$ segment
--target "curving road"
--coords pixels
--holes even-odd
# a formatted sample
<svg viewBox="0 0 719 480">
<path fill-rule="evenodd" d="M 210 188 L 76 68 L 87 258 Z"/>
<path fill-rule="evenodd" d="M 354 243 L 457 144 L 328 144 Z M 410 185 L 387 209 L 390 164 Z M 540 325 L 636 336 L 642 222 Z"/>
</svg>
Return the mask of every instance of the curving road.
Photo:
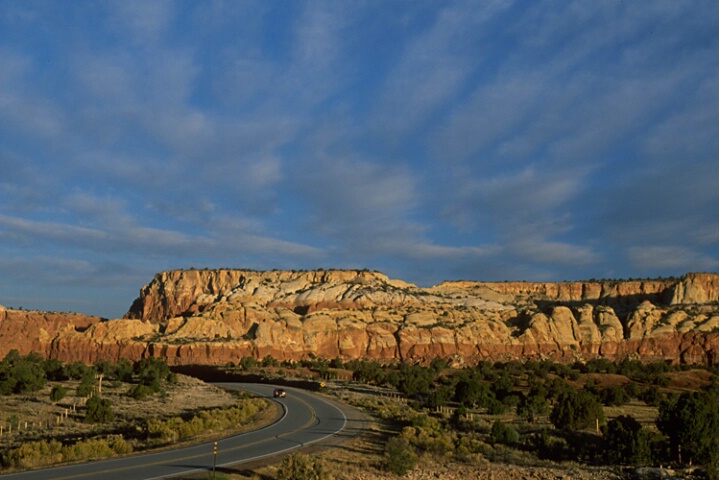
<svg viewBox="0 0 719 480">
<path fill-rule="evenodd" d="M 318 396 L 301 390 L 286 388 L 287 396 L 277 400 L 284 406 L 284 414 L 278 421 L 264 428 L 218 441 L 217 467 L 252 461 L 271 456 L 314 443 L 335 435 L 342 431 L 347 425 L 347 418 L 340 409 Z M 138 455 L 121 458 L 5 475 L 0 475 L 0 480 L 59 480 L 82 479 L 105 480 L 147 480 L 168 477 L 213 468 L 213 442 L 208 443 L 162 452 Z M 227 383 L 220 383 L 216 385 L 247 391 L 270 398 L 275 387 L 270 385 Z"/>
</svg>

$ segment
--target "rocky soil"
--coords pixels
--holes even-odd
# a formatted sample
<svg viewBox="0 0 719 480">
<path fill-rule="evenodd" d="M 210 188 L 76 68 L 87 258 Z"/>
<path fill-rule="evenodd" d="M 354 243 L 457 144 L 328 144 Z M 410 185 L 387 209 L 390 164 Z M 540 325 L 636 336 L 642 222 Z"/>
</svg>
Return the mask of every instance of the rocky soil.
<svg viewBox="0 0 719 480">
<path fill-rule="evenodd" d="M 490 463 L 479 468 L 461 464 L 450 464 L 441 466 L 433 465 L 422 465 L 409 472 L 404 478 L 411 480 L 467 480 L 471 479 L 482 480 L 617 480 L 627 478 L 615 469 L 607 468 L 571 467 L 572 468 L 524 466 Z M 377 480 L 386 479 L 386 475 L 360 475 L 355 480 Z"/>
</svg>

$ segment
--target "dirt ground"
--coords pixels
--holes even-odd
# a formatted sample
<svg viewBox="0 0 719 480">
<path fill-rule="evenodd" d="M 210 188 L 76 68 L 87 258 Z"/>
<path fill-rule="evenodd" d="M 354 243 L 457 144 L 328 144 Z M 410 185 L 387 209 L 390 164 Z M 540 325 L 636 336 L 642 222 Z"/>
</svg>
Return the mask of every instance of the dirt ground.
<svg viewBox="0 0 719 480">
<path fill-rule="evenodd" d="M 712 381 L 715 376 L 712 372 L 705 370 L 687 370 L 689 371 L 670 372 L 666 374 L 670 381 L 670 389 L 677 392 L 686 391 L 696 391 L 711 384 Z"/>
<path fill-rule="evenodd" d="M 380 480 L 390 478 L 399 478 L 385 471 L 383 467 L 386 442 L 391 432 L 377 419 L 363 412 L 344 410 L 350 420 L 347 431 L 331 445 L 324 445 L 302 450 L 303 454 L 319 457 L 335 480 Z M 472 479 L 491 480 L 513 480 L 517 479 L 536 480 L 616 480 L 628 478 L 621 470 L 611 467 L 595 468 L 572 463 L 564 464 L 549 464 L 539 466 L 513 465 L 484 461 L 479 464 L 468 464 L 424 454 L 419 460 L 417 465 L 404 478 L 412 480 L 468 480 Z M 283 455 L 252 464 L 244 464 L 219 470 L 217 480 L 276 480 Z M 355 398 L 365 395 L 374 395 L 371 387 L 359 387 L 350 394 L 330 383 L 325 391 L 329 398 Z M 213 478 L 208 474 L 201 473 L 181 478 L 181 480 L 197 480 Z"/>
<path fill-rule="evenodd" d="M 486 462 L 476 465 L 425 455 L 420 458 L 418 464 L 404 478 L 411 480 L 513 480 L 517 479 L 534 480 L 613 480 L 647 478 L 692 478 L 686 476 L 674 477 L 671 470 L 647 469 L 653 471 L 640 473 L 617 467 L 593 467 L 570 462 L 562 463 L 541 462 L 537 465 L 520 465 Z M 380 422 L 365 414 L 357 423 L 357 435 L 330 447 L 317 447 L 302 452 L 321 458 L 334 479 L 359 480 L 378 480 L 397 477 L 384 471 L 383 466 L 385 447 L 388 433 Z M 275 480 L 283 457 L 276 457 L 259 464 L 245 465 L 224 469 L 217 478 L 231 480 Z M 671 382 L 666 391 L 696 390 L 711 383 L 713 374 L 704 370 L 692 370 L 667 374 Z M 656 429 L 653 423 L 659 410 L 634 399 L 630 404 L 619 407 L 604 407 L 607 420 L 620 415 L 631 415 L 649 428 Z M 600 386 L 622 385 L 632 380 L 620 375 L 593 374 L 581 379 L 581 383 L 590 379 Z M 341 388 L 334 388 L 331 381 L 326 392 L 338 397 L 354 397 L 358 395 L 372 395 L 373 387 L 357 387 L 350 395 Z M 211 477 L 201 474 L 187 479 L 197 480 Z M 507 414 L 504 420 L 511 421 L 511 415 Z M 548 425 L 548 419 L 541 419 Z"/>
<path fill-rule="evenodd" d="M 129 426 L 136 426 L 149 417 L 163 418 L 188 414 L 199 409 L 215 408 L 232 405 L 237 398 L 232 394 L 194 378 L 178 374 L 178 379 L 176 383 L 168 385 L 164 394 L 155 395 L 144 400 L 136 400 L 126 395 L 129 386 L 125 384 L 113 387 L 109 382 L 103 382 L 102 389 L 103 398 L 110 399 L 116 420 L 110 424 L 96 425 L 82 423 L 85 414 L 84 399 L 75 397 L 74 392 L 80 382 L 75 381 L 61 382 L 69 390 L 66 398 L 55 404 L 50 401 L 49 396 L 51 388 L 60 382 L 53 382 L 40 391 L 32 394 L 0 397 L 0 424 L 3 428 L 0 438 L 0 449 L 17 446 L 21 443 L 50 437 L 61 438 L 69 441 L 125 429 Z"/>
<path fill-rule="evenodd" d="M 82 423 L 84 412 L 81 402 L 73 397 L 77 382 L 67 382 L 68 397 L 56 405 L 49 401 L 50 384 L 43 390 L 32 395 L 3 397 L 0 409 L 0 425 L 4 425 L 0 448 L 17 445 L 21 442 L 52 436 L 59 436 L 70 440 L 86 437 L 130 425 L 141 423 L 142 419 L 150 417 L 167 417 L 188 414 L 196 409 L 228 406 L 237 399 L 234 395 L 190 377 L 179 375 L 177 383 L 168 387 L 166 394 L 141 401 L 126 396 L 127 385 L 114 388 L 109 384 L 103 384 L 103 397 L 111 399 L 117 420 L 110 426 L 99 427 Z M 515 465 L 485 462 L 472 465 L 426 455 L 420 458 L 417 466 L 404 477 L 411 480 L 443 479 L 448 480 L 508 480 L 512 479 L 545 480 L 575 479 L 584 480 L 615 480 L 636 477 L 614 467 L 596 468 L 574 464 Z M 373 480 L 392 478 L 383 468 L 384 453 L 389 431 L 380 422 L 367 414 L 355 413 L 347 431 L 331 445 L 316 446 L 302 453 L 319 456 L 336 479 Z M 219 470 L 217 478 L 231 480 L 272 480 L 276 478 L 282 455 L 256 463 Z M 687 389 L 694 390 L 711 382 L 712 374 L 703 370 L 668 374 L 672 383 L 667 390 L 680 391 Z M 605 413 L 609 419 L 621 414 L 631 414 L 646 426 L 651 427 L 658 410 L 636 401 L 621 407 L 605 407 Z M 628 378 L 617 375 L 591 375 L 592 380 L 601 385 L 614 385 L 626 383 Z M 21 431 L 8 432 L 9 420 L 24 427 Z M 197 474 L 186 478 L 194 480 L 209 478 L 208 474 Z M 359 395 L 366 394 L 372 395 L 371 388 L 357 389 Z M 342 396 L 343 387 L 338 387 L 335 396 Z"/>
<path fill-rule="evenodd" d="M 617 480 L 629 478 L 619 470 L 610 467 L 596 468 L 575 465 L 543 466 L 521 466 L 487 462 L 480 465 L 471 465 L 428 456 L 421 457 L 415 468 L 402 478 L 413 480 L 522 480 Z M 302 453 L 320 457 L 335 480 L 381 480 L 398 477 L 385 471 L 383 467 L 386 433 L 373 421 L 367 419 L 369 423 L 361 436 L 331 447 L 315 447 Z M 278 476 L 278 469 L 283 457 L 277 457 L 266 460 L 263 464 L 241 465 L 220 470 L 217 478 L 227 480 L 275 480 Z M 182 477 L 181 480 L 198 480 L 211 478 L 210 474 L 198 474 L 188 477 Z"/>
</svg>

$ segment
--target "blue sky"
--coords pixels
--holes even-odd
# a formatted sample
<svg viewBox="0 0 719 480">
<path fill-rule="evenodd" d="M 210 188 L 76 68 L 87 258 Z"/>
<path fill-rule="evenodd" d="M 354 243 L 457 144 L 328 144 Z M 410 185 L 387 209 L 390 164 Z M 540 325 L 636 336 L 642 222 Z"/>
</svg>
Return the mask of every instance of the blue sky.
<svg viewBox="0 0 719 480">
<path fill-rule="evenodd" d="M 681 275 L 691 271 L 716 271 L 719 246 L 718 2 L 714 1 L 396 1 L 306 2 L 266 1 L 137 1 L 69 2 L 0 0 L 0 305 L 120 317 L 156 271 L 179 268 L 229 267 L 263 269 L 369 268 L 425 287 L 449 279 L 544 281 Z"/>
</svg>

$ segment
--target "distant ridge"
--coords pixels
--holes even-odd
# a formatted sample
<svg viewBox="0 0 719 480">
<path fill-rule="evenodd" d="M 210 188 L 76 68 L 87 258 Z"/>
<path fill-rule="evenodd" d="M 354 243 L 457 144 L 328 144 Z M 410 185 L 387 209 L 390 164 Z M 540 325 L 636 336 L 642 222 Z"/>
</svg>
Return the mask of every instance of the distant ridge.
<svg viewBox="0 0 719 480">
<path fill-rule="evenodd" d="M 105 321 L 96 317 L 0 309 L 0 356 L 12 348 L 69 361 L 160 356 L 172 364 L 226 364 L 250 355 L 258 359 L 269 355 L 279 360 L 298 360 L 307 356 L 375 359 L 381 361 L 427 362 L 438 356 L 459 363 L 471 363 L 481 359 L 497 360 L 538 358 L 571 361 L 601 357 L 613 359 L 630 358 L 716 365 L 719 347 L 718 276 L 712 273 L 693 273 L 674 279 L 621 280 L 574 282 L 494 282 L 448 281 L 427 289 L 368 270 L 258 271 L 234 269 L 192 269 L 160 272 L 140 292 L 124 319 Z"/>
</svg>

